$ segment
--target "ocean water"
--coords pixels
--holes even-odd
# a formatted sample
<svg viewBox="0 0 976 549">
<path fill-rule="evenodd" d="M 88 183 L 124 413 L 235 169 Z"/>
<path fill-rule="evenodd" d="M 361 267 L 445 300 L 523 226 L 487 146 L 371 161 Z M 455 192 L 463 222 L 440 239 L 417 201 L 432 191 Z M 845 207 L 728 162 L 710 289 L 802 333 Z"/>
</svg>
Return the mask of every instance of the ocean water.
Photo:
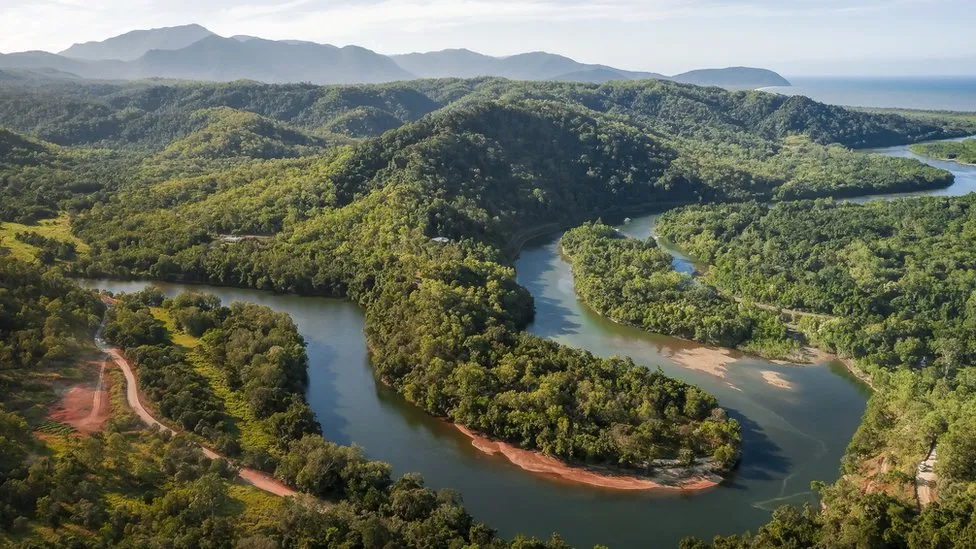
<svg viewBox="0 0 976 549">
<path fill-rule="evenodd" d="M 762 90 L 791 95 L 803 95 L 824 103 L 847 106 L 920 109 L 976 112 L 976 76 L 970 77 L 917 77 L 885 78 L 819 77 L 786 77 L 794 85 L 790 87 L 767 87 Z"/>
</svg>

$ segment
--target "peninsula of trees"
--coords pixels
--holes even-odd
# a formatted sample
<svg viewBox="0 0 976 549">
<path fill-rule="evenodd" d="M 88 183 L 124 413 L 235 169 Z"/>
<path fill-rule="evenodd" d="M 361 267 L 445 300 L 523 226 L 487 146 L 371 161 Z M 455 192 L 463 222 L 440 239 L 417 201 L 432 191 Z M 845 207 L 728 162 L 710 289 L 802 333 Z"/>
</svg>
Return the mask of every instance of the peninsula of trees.
<svg viewBox="0 0 976 549">
<path fill-rule="evenodd" d="M 945 160 L 953 161 L 965 164 L 976 165 L 976 139 L 966 139 L 959 141 L 945 141 L 917 144 L 911 147 L 912 152 L 922 155 Z"/>
<path fill-rule="evenodd" d="M 575 289 L 584 302 L 611 319 L 659 333 L 690 339 L 712 345 L 737 348 L 772 358 L 787 358 L 797 350 L 797 342 L 791 338 L 776 314 L 740 303 L 718 294 L 714 289 L 672 269 L 670 255 L 656 245 L 653 239 L 642 241 L 622 237 L 610 226 L 599 224 L 587 224 L 569 231 L 562 237 L 561 248 L 572 263 Z"/>
</svg>

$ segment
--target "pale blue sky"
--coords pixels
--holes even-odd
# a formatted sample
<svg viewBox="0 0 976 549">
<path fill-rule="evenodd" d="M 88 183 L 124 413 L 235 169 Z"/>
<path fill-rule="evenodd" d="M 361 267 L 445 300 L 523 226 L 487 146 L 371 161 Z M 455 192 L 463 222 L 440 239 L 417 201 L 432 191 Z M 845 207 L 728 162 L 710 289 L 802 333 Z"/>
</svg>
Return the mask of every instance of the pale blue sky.
<svg viewBox="0 0 976 549">
<path fill-rule="evenodd" d="M 495 55 L 541 50 L 563 54 L 585 62 L 602 63 L 628 69 L 674 73 L 693 68 L 741 65 L 769 67 L 789 75 L 822 74 L 976 74 L 976 44 L 972 29 L 976 16 L 976 0 L 389 0 L 70 0 L 0 0 L 0 52 L 40 49 L 57 52 L 76 42 L 101 39 L 130 30 L 197 22 L 222 35 L 247 34 L 274 39 L 302 39 L 339 45 L 356 44 L 387 54 L 461 47 Z"/>
</svg>

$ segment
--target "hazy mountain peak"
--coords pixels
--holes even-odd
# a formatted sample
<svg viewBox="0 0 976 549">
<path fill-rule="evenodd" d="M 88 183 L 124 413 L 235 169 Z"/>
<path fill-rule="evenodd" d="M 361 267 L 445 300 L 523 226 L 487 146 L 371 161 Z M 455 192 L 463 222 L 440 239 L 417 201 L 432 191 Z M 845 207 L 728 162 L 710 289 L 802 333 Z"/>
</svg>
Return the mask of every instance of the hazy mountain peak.
<svg viewBox="0 0 976 549">
<path fill-rule="evenodd" d="M 679 74 L 672 77 L 675 81 L 704 86 L 716 86 L 730 88 L 752 89 L 770 86 L 791 86 L 790 82 L 777 73 L 771 70 L 751 67 L 736 66 L 717 69 L 698 69 Z"/>
<path fill-rule="evenodd" d="M 386 56 L 353 44 L 341 47 L 302 40 L 271 40 L 249 35 L 220 36 L 197 24 L 133 31 L 98 42 L 77 44 L 58 54 L 35 51 L 0 55 L 0 69 L 27 70 L 55 70 L 90 78 L 112 79 L 165 78 L 223 81 L 245 79 L 266 82 L 309 82 L 319 84 L 341 83 L 345 84 L 386 82 L 419 78 L 460 78 L 493 77 L 532 81 L 552 80 L 602 83 L 610 80 L 670 79 L 685 83 L 730 88 L 753 88 L 790 85 L 787 81 L 773 71 L 748 67 L 696 70 L 669 77 L 657 73 L 632 71 L 604 65 L 583 63 L 562 55 L 541 51 L 532 51 L 501 57 L 487 55 L 464 48 Z M 367 119 L 383 121 L 366 112 Z"/>
<path fill-rule="evenodd" d="M 101 41 L 92 41 L 74 45 L 59 53 L 64 56 L 82 60 L 120 60 L 127 61 L 137 59 L 151 50 L 176 50 L 184 48 L 204 38 L 215 34 L 197 23 L 178 26 L 132 31 Z"/>
</svg>

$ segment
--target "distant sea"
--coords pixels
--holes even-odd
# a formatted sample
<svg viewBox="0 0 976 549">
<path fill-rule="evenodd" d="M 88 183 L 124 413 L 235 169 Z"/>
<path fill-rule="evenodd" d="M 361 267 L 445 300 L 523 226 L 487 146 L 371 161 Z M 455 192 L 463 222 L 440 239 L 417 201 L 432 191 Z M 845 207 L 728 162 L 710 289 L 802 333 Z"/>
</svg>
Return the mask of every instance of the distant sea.
<svg viewBox="0 0 976 549">
<path fill-rule="evenodd" d="M 781 86 L 767 87 L 762 90 L 791 95 L 804 95 L 821 102 L 846 106 L 921 109 L 930 110 L 976 111 L 976 76 L 970 77 L 855 78 L 849 77 L 786 77 L 794 85 L 790 87 Z"/>
</svg>

